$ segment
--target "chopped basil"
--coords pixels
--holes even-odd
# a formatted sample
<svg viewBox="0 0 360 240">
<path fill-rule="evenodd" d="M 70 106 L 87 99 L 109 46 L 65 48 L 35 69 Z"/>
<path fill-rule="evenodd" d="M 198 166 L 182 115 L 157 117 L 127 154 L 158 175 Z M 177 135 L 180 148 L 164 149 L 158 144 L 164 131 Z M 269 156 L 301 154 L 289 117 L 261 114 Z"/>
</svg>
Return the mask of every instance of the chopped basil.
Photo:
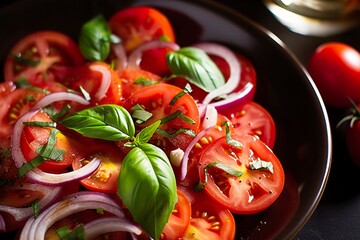
<svg viewBox="0 0 360 240">
<path fill-rule="evenodd" d="M 56 234 L 58 235 L 61 240 L 81 240 L 86 238 L 84 238 L 85 234 L 84 230 L 84 226 L 85 225 L 81 224 L 77 226 L 76 226 L 71 232 L 67 226 L 64 226 L 56 230 Z"/>
<path fill-rule="evenodd" d="M 243 173 L 240 171 L 236 170 L 232 168 L 227 165 L 218 162 L 214 162 L 209 164 L 204 168 L 204 181 L 199 181 L 199 183 L 195 186 L 195 190 L 197 191 L 201 191 L 205 186 L 208 180 L 208 176 L 207 173 L 210 168 L 215 167 L 224 171 L 228 174 L 233 176 L 236 177 L 240 177 Z"/>
<path fill-rule="evenodd" d="M 192 88 L 191 88 L 190 84 L 186 84 L 184 89 L 180 93 L 176 94 L 172 100 L 169 105 L 173 106 L 177 100 L 183 96 L 184 95 L 188 93 L 191 93 L 192 92 Z"/>
<path fill-rule="evenodd" d="M 28 162 L 23 164 L 18 170 L 18 175 L 20 178 L 22 177 L 28 172 L 37 167 L 44 162 L 45 162 L 45 159 L 39 155 L 38 155 L 32 159 Z"/>
<path fill-rule="evenodd" d="M 222 123 L 223 127 L 224 125 L 226 129 L 226 141 L 228 144 L 237 148 L 241 148 L 242 146 L 242 144 L 238 141 L 235 140 L 231 138 L 231 133 L 229 127 L 229 122 L 226 121 Z"/>
<path fill-rule="evenodd" d="M 182 133 L 184 133 L 190 136 L 195 137 L 196 135 L 197 134 L 193 131 L 189 129 L 181 128 L 179 129 L 175 132 L 171 134 L 170 134 L 163 130 L 159 129 L 156 130 L 157 133 L 169 139 L 173 138 L 177 136 Z"/>
<path fill-rule="evenodd" d="M 11 52 L 11 54 L 14 59 L 16 63 L 22 66 L 28 66 L 35 67 L 39 65 L 40 61 L 40 59 L 34 60 L 30 58 L 24 56 L 20 53 L 16 52 Z"/>
<path fill-rule="evenodd" d="M 32 121 L 28 122 L 22 122 L 23 125 L 28 126 L 46 127 L 51 127 L 55 128 L 57 124 L 55 123 L 57 122 L 49 122 L 35 121 Z"/>
<path fill-rule="evenodd" d="M 179 110 L 161 119 L 161 122 L 162 124 L 170 121 L 176 118 L 177 118 L 181 119 L 187 123 L 192 124 L 196 123 L 195 122 L 194 120 L 190 118 L 185 115 Z"/>
<path fill-rule="evenodd" d="M 254 160 L 250 162 L 250 168 L 254 170 L 269 170 L 272 174 L 274 171 L 272 162 L 269 162 L 259 159 L 255 160 Z"/>
<path fill-rule="evenodd" d="M 80 90 L 82 94 L 87 101 L 90 101 L 91 99 L 91 97 L 89 93 L 80 85 Z"/>
<path fill-rule="evenodd" d="M 132 114 L 132 116 L 137 124 L 141 124 L 145 122 L 153 116 L 153 114 L 145 110 L 140 104 L 136 104 L 131 108 Z"/>
<path fill-rule="evenodd" d="M 40 211 L 39 206 L 39 200 L 34 200 L 36 201 L 32 202 L 32 206 L 34 213 L 34 217 L 37 218 L 39 214 L 39 209 Z"/>
<path fill-rule="evenodd" d="M 138 78 L 137 80 L 135 80 L 133 84 L 136 84 L 144 86 L 148 86 L 152 85 L 157 84 L 157 82 L 149 80 L 149 79 L 142 77 Z"/>
<path fill-rule="evenodd" d="M 181 76 L 185 78 L 190 82 L 204 90 L 210 92 L 224 85 L 225 84 L 225 80 L 221 72 L 217 66 L 206 53 L 202 50 L 197 48 L 191 47 L 184 47 L 186 48 L 181 48 L 177 51 L 167 53 L 167 63 L 169 67 L 175 75 Z"/>
<path fill-rule="evenodd" d="M 50 94 L 51 92 L 45 89 L 34 86 L 29 83 L 27 79 L 21 76 L 17 79 L 16 79 L 15 83 L 16 87 L 21 88 L 27 88 L 35 91 L 42 92 L 46 94 Z"/>
<path fill-rule="evenodd" d="M 109 27 L 105 18 L 103 15 L 98 15 L 84 24 L 81 30 L 79 40 L 79 46 L 81 51 L 83 55 L 87 60 L 94 61 L 104 61 L 108 56 L 110 52 L 110 43 L 114 43 L 119 41 L 119 39 L 112 35 L 110 27 Z"/>
</svg>

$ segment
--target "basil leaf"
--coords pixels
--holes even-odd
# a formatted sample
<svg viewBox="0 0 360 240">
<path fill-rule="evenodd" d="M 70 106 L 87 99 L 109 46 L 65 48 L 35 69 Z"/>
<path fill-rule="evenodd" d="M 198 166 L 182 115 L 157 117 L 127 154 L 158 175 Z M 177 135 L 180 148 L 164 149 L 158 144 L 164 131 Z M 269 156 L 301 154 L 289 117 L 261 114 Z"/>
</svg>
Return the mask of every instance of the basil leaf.
<svg viewBox="0 0 360 240">
<path fill-rule="evenodd" d="M 75 113 L 63 119 L 61 123 L 67 127 L 74 130 L 83 135 L 87 137 L 115 141 L 125 140 L 132 139 L 135 134 L 135 127 L 133 122 L 131 116 L 126 109 L 120 106 L 113 104 L 105 104 L 86 109 Z"/>
<path fill-rule="evenodd" d="M 140 144 L 148 142 L 160 125 L 161 123 L 160 119 L 152 124 L 142 129 L 136 136 L 136 141 L 139 145 Z"/>
<path fill-rule="evenodd" d="M 137 147 L 133 148 L 126 156 L 123 161 L 118 180 L 118 194 L 131 213 L 135 221 L 140 224 L 143 229 L 154 239 L 158 239 L 173 210 L 177 200 L 176 187 L 176 180 L 169 160 L 165 153 L 160 148 L 148 143 L 144 143 Z"/>
<path fill-rule="evenodd" d="M 181 48 L 177 51 L 173 52 L 169 52 L 167 55 L 167 64 L 174 74 L 179 75 L 186 78 L 190 82 L 208 92 L 216 89 L 224 85 L 225 83 L 224 77 L 218 67 L 204 51 L 200 49 L 192 47 L 184 47 L 186 48 Z"/>
<path fill-rule="evenodd" d="M 111 31 L 104 16 L 98 15 L 83 25 L 80 33 L 79 42 L 79 46 L 81 51 L 83 55 L 87 60 L 94 61 L 104 61 L 108 56 L 110 52 L 110 44 L 112 39 L 111 35 Z"/>
<path fill-rule="evenodd" d="M 274 171 L 272 162 L 269 162 L 259 159 L 256 160 L 254 160 L 250 162 L 250 168 L 253 170 L 267 170 L 271 172 L 272 174 Z"/>
</svg>

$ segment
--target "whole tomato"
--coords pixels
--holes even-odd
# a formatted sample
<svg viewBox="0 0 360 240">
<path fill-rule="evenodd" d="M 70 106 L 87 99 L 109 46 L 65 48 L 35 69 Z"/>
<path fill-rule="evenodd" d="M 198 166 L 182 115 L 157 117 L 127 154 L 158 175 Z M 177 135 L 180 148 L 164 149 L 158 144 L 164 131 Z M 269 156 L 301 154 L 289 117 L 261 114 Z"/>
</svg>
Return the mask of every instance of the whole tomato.
<svg viewBox="0 0 360 240">
<path fill-rule="evenodd" d="M 360 102 L 360 53 L 354 48 L 344 43 L 338 42 L 328 42 L 319 46 L 312 55 L 308 63 L 307 69 L 319 90 L 325 103 L 326 104 L 333 107 L 347 107 L 351 105 L 350 99 L 356 102 Z"/>
</svg>

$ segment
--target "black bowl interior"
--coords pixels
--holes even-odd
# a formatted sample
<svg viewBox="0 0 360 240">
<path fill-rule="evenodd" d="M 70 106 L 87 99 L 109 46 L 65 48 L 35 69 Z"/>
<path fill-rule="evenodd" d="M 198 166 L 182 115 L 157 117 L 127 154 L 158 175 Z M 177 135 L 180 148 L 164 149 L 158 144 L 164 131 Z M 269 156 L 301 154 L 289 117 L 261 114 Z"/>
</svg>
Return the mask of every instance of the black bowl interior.
<svg viewBox="0 0 360 240">
<path fill-rule="evenodd" d="M 167 15 L 174 27 L 178 43 L 183 46 L 202 41 L 213 41 L 225 44 L 247 56 L 255 66 L 258 76 L 258 86 L 255 100 L 268 109 L 274 118 L 277 128 L 277 137 L 274 151 L 282 162 L 286 172 L 286 184 L 283 193 L 273 206 L 259 214 L 248 216 L 235 216 L 237 223 L 237 230 L 236 239 L 288 239 L 295 236 L 314 211 L 323 193 L 329 174 L 331 162 L 331 138 L 328 118 L 324 105 L 314 84 L 302 66 L 289 50 L 276 36 L 232 10 L 211 1 L 190 1 L 151 0 L 135 1 L 94 0 L 56 0 L 52 1 L 42 0 L 23 0 L 7 6 L 0 10 L 0 59 L 2 64 L 12 45 L 26 34 L 39 30 L 57 30 L 65 33 L 77 40 L 79 31 L 83 23 L 99 13 L 109 17 L 118 10 L 123 7 L 131 5 L 150 5 L 158 8 Z"/>
</svg>

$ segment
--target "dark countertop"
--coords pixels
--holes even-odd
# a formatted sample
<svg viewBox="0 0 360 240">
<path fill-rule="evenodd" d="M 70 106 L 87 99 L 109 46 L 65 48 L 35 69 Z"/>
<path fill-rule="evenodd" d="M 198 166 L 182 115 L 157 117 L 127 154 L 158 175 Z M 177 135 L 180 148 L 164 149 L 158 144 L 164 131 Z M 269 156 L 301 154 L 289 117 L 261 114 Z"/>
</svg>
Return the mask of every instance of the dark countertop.
<svg viewBox="0 0 360 240">
<path fill-rule="evenodd" d="M 333 135 L 333 154 L 332 165 L 327 186 L 319 204 L 317 208 L 308 222 L 295 238 L 303 240 L 329 239 L 359 239 L 360 233 L 360 187 L 358 187 L 360 172 L 360 168 L 352 163 L 346 150 L 343 133 L 334 127 L 341 118 L 345 116 L 346 110 L 332 109 L 327 107 Z M 311 37 L 305 36 L 292 32 L 277 21 L 260 0 L 246 1 L 231 0 L 226 2 L 227 5 L 237 10 L 254 21 L 265 27 L 276 35 L 292 50 L 295 55 L 305 66 L 309 60 L 311 55 L 317 46 L 328 41 L 340 41 L 349 44 L 360 52 L 360 26 L 357 27 L 345 33 L 328 37 Z M 218 2 L 226 3 L 223 0 Z"/>
</svg>

